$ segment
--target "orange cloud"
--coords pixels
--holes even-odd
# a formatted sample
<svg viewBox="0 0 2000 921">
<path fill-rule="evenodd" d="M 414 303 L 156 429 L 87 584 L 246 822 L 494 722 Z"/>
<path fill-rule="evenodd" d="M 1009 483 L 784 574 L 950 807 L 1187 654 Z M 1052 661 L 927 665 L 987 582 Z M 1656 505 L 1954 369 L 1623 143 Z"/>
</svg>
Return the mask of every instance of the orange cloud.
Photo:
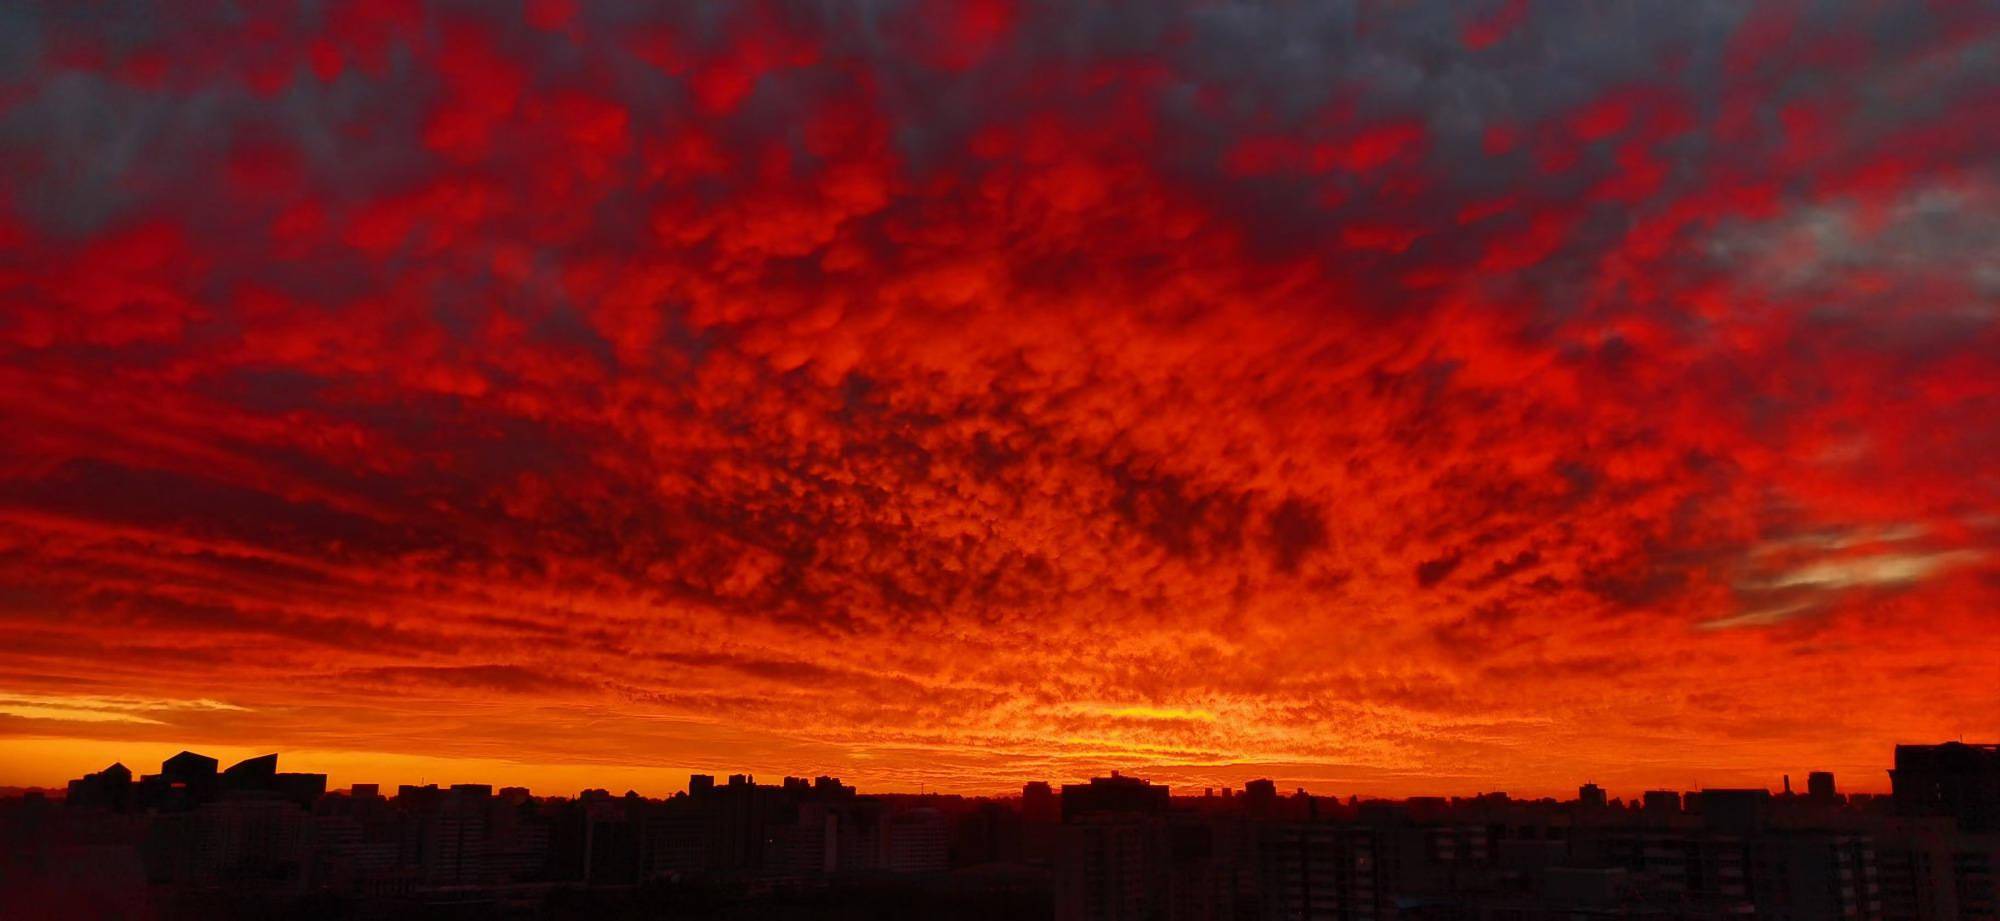
<svg viewBox="0 0 2000 921">
<path fill-rule="evenodd" d="M 1990 692 L 2000 491 L 1988 461 L 1999 448 L 1992 93 L 1943 36 L 1997 34 L 1974 13 L 1831 8 L 1783 28 L 1668 16 L 1638 37 L 1504 3 L 1468 24 L 1417 3 L 1342 25 L 1289 9 L 1222 18 L 1166 4 L 1108 28 L 1089 13 L 1004 4 L 898 6 L 881 23 L 780 3 L 662 16 L 617 3 L 535 3 L 529 20 L 392 2 L 355 5 L 222 42 L 199 16 L 116 35 L 36 7 L 38 43 L 0 96 L 0 166 L 11 180 L 0 266 L 0 623 L 0 783 L 55 783 L 80 764 L 178 745 L 307 752 L 362 782 L 476 768 L 494 782 L 576 783 L 586 767 L 655 793 L 689 770 L 836 773 L 868 786 L 985 790 L 1120 767 L 1187 784 L 1272 775 L 1322 791 L 1384 793 L 1750 782 L 1813 767 L 1876 779 L 1893 742 L 2000 731 Z M 1851 34 L 1887 34 L 1871 57 L 1831 68 L 1826 55 Z M 1330 44 L 1273 58 L 1277 38 Z M 140 53 L 189 66 L 133 69 Z"/>
</svg>

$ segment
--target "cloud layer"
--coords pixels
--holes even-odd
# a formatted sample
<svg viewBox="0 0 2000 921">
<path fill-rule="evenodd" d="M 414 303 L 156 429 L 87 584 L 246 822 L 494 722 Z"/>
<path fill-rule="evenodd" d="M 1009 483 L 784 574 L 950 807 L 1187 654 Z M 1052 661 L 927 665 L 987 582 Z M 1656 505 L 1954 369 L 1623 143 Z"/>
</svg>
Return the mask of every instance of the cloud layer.
<svg viewBox="0 0 2000 921">
<path fill-rule="evenodd" d="M 668 768 L 838 773 L 870 785 L 987 789 L 1121 766 L 1195 784 L 1270 774 L 1338 793 L 1691 783 L 1831 767 L 1877 782 L 1892 742 L 2000 732 L 1991 671 L 2000 635 L 2000 18 L 1978 5 L 1676 3 L 1551 11 L 1527 4 L 815 4 L 368 3 L 194 7 L 14 5 L 0 15 L 0 426 L 0 734 L 104 742 L 169 741 L 520 761 Z"/>
</svg>

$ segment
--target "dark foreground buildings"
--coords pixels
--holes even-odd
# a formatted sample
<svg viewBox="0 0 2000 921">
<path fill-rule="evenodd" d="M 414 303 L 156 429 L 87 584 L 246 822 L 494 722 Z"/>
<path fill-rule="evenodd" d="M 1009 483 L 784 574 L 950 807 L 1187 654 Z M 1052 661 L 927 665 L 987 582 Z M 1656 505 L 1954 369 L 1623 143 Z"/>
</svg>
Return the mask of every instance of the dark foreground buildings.
<svg viewBox="0 0 2000 921">
<path fill-rule="evenodd" d="M 1516 800 L 1502 794 L 1380 802 L 1280 793 L 1270 780 L 1192 797 L 1118 774 L 1060 788 L 1030 783 L 1019 797 L 863 795 L 829 777 L 761 785 L 746 776 L 692 778 L 688 792 L 660 800 L 591 790 L 569 799 L 477 784 L 326 791 L 324 775 L 280 773 L 273 755 L 222 768 L 212 759 L 184 752 L 143 777 L 118 764 L 74 781 L 60 801 L 33 794 L 0 802 L 0 918 L 821 918 L 1054 919 L 1058 921 L 1386 921 L 1390 919 L 1843 919 L 1889 921 L 2000 919 L 1995 872 L 2000 863 L 2000 746 L 1899 746 L 1889 796 L 1841 796 L 1830 774 L 1810 774 L 1804 793 L 1757 790 L 1648 791 L 1628 802 L 1587 784 L 1574 801 Z"/>
</svg>

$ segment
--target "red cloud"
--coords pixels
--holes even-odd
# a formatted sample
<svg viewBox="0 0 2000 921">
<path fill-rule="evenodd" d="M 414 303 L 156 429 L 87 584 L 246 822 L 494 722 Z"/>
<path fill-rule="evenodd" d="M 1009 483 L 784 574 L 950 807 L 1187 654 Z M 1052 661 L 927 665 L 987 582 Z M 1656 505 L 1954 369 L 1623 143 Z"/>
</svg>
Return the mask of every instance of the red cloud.
<svg viewBox="0 0 2000 921">
<path fill-rule="evenodd" d="M 867 782 L 977 788 L 1129 760 L 1189 782 L 1287 770 L 1314 787 L 1408 792 L 1426 770 L 1459 785 L 1554 791 L 1585 775 L 1632 786 L 1820 767 L 1873 771 L 1890 742 L 1999 726 L 1989 700 L 2000 342 L 1991 319 L 1993 97 L 1933 30 L 1853 58 L 1873 13 L 1738 27 L 1726 55 L 1686 55 L 1719 37 L 1675 32 L 1651 60 L 1522 63 L 1512 34 L 1565 27 L 1515 3 L 1472 25 L 1446 77 L 1394 41 L 1428 20 L 1362 22 L 1376 71 L 1290 73 L 1247 28 L 1316 35 L 1298 23 L 1135 11 L 1117 35 L 1052 8 L 919 5 L 880 27 L 780 5 L 658 20 L 610 4 L 532 3 L 525 22 L 375 2 L 230 38 L 199 19 L 151 24 L 138 51 L 66 19 L 7 91 L 0 165 L 13 181 L 0 274 L 0 407 L 15 424 L 0 451 L 0 612 L 16 641 L 0 654 L 0 690 L 145 699 L 153 721 L 21 727 L 83 739 L 307 745 L 370 752 L 846 773 Z M 1805 93 L 1771 77 L 1788 60 L 1814 79 Z M 206 697 L 241 710 L 161 705 Z"/>
</svg>

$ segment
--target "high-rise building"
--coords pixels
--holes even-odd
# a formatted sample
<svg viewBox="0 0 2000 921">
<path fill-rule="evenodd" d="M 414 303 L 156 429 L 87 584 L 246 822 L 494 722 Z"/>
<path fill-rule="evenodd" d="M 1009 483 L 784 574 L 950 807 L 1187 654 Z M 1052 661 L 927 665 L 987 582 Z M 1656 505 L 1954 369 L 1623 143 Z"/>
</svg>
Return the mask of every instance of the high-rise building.
<svg viewBox="0 0 2000 921">
<path fill-rule="evenodd" d="M 426 879 L 433 885 L 478 885 L 492 881 L 488 859 L 491 849 L 491 828 L 496 808 L 506 808 L 492 798 L 490 786 L 481 784 L 456 784 L 449 788 L 436 811 L 425 815 L 422 828 Z"/>
<path fill-rule="evenodd" d="M 1898 745 L 1895 750 L 1895 767 L 1891 771 L 1893 797 L 1898 813 L 1910 816 L 1947 816 L 1955 819 L 1964 830 L 1976 832 L 2000 831 L 2000 744 L 1972 744 L 1949 742 L 1937 745 Z"/>
<path fill-rule="evenodd" d="M 1876 831 L 1878 873 L 1884 921 L 1930 921 L 1960 917 L 1957 905 L 1960 886 L 1957 876 L 1957 851 L 1960 840 L 1950 820 L 1938 818 L 1918 818 L 1889 821 Z"/>
<path fill-rule="evenodd" d="M 1168 887 L 1165 824 L 1160 815 L 1096 810 L 1065 821 L 1060 831 L 1054 863 L 1056 921 L 1154 921 L 1162 916 Z M 1066 786 L 1064 795 L 1066 812 L 1070 798 Z"/>
<path fill-rule="evenodd" d="M 1268 829 L 1259 847 L 1263 916 L 1268 921 L 1354 921 L 1377 918 L 1379 911 L 1374 829 L 1314 823 L 1281 825 Z"/>
<path fill-rule="evenodd" d="M 892 872 L 940 872 L 948 868 L 948 839 L 949 831 L 945 817 L 935 809 L 921 807 L 893 815 L 888 824 L 889 868 Z"/>
<path fill-rule="evenodd" d="M 1022 812 L 1024 821 L 1031 823 L 1051 823 L 1061 821 L 1061 807 L 1060 802 L 1049 784 L 1044 781 L 1032 781 L 1024 785 L 1022 797 Z"/>
<path fill-rule="evenodd" d="M 1169 787 L 1153 784 L 1142 779 L 1124 776 L 1115 771 L 1108 777 L 1093 778 L 1086 784 L 1067 784 L 1062 787 L 1061 809 L 1064 820 L 1095 813 L 1151 815 L 1163 814 L 1169 806 Z"/>
<path fill-rule="evenodd" d="M 1269 779 L 1260 779 L 1247 782 L 1244 788 L 1242 806 L 1245 814 L 1253 818 L 1268 818 L 1276 815 L 1278 802 L 1275 782 Z"/>
<path fill-rule="evenodd" d="M 1749 891 L 1758 918 L 1835 918 L 1865 921 L 1882 918 L 1883 908 L 1874 845 L 1869 837 L 1829 831 L 1781 831 L 1765 833 L 1747 843 L 1750 856 Z"/>
<path fill-rule="evenodd" d="M 1024 785 L 1021 802 L 1022 822 L 1022 859 L 1030 863 L 1044 865 L 1052 861 L 1056 853 L 1062 810 L 1060 799 L 1047 782 L 1033 781 Z"/>
</svg>

